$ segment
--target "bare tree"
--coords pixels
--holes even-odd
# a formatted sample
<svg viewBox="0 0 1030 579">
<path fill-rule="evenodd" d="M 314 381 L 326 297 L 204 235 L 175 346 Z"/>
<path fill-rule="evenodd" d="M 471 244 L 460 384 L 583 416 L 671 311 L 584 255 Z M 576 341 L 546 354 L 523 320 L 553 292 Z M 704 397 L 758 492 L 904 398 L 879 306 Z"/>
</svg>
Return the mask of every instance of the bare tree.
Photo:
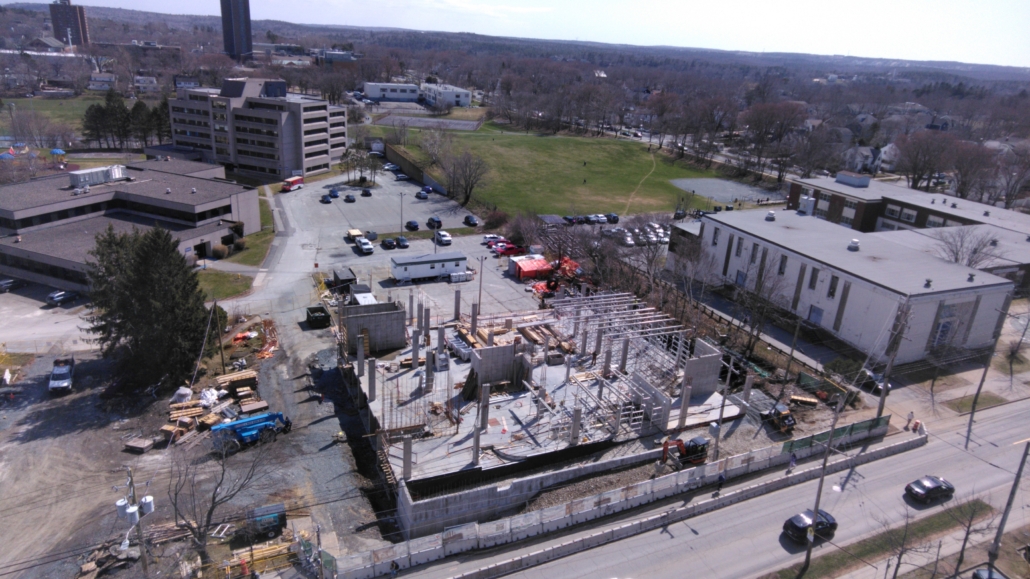
<svg viewBox="0 0 1030 579">
<path fill-rule="evenodd" d="M 422 169 L 426 169 L 441 163 L 449 154 L 453 144 L 453 138 L 451 134 L 437 129 L 427 129 L 422 131 L 419 146 L 429 159 L 429 164 Z"/>
<path fill-rule="evenodd" d="M 975 535 L 986 535 L 994 527 L 995 517 L 982 501 L 975 499 L 971 496 L 961 503 L 944 511 L 963 529 L 963 538 L 954 569 L 955 576 L 961 570 L 969 540 Z"/>
<path fill-rule="evenodd" d="M 667 261 L 671 267 L 667 267 L 674 279 L 683 290 L 689 303 L 693 306 L 687 315 L 695 332 L 700 325 L 701 312 L 700 304 L 709 288 L 718 282 L 718 259 L 714 253 L 705 252 L 699 243 L 690 241 L 678 241 L 674 239 L 670 246 Z"/>
<path fill-rule="evenodd" d="M 992 203 L 999 200 L 1004 202 L 1005 208 L 1011 209 L 1030 180 L 1030 146 L 1024 145 L 1019 145 L 1007 151 L 1002 155 L 998 170 L 997 188 L 998 192 L 997 199 L 992 199 Z"/>
<path fill-rule="evenodd" d="M 896 559 L 892 579 L 897 579 L 905 557 L 911 554 L 929 552 L 930 544 L 917 544 L 911 534 L 911 525 L 914 520 L 912 513 L 906 509 L 901 527 L 896 527 L 887 519 L 878 515 L 872 516 L 883 528 L 882 536 L 890 552 L 890 558 Z"/>
<path fill-rule="evenodd" d="M 451 195 L 457 198 L 461 206 L 465 206 L 471 201 L 476 188 L 485 184 L 485 180 L 490 168 L 484 159 L 468 151 L 464 152 L 450 159 L 444 167 L 448 178 L 448 190 Z"/>
<path fill-rule="evenodd" d="M 940 228 L 932 234 L 936 242 L 933 248 L 935 254 L 939 257 L 948 261 L 976 269 L 998 257 L 1003 253 L 994 250 L 998 241 L 997 237 L 988 230 L 978 228 L 974 226 Z"/>
<path fill-rule="evenodd" d="M 956 184 L 955 194 L 960 198 L 977 198 L 988 183 L 996 163 L 995 152 L 981 145 L 971 142 L 963 141 L 955 144 L 953 159 L 953 165 Z"/>
<path fill-rule="evenodd" d="M 542 224 L 537 215 L 530 213 L 524 212 L 518 214 L 507 223 L 506 229 L 508 238 L 517 245 L 526 246 L 534 244 L 543 237 Z M 555 251 L 559 256 L 566 255 L 559 251 Z"/>
<path fill-rule="evenodd" d="M 946 133 L 935 131 L 923 130 L 910 135 L 903 135 L 894 140 L 900 155 L 898 165 L 898 169 L 906 175 L 910 189 L 919 189 L 923 184 L 928 191 L 934 175 L 947 167 L 950 163 L 954 147 L 954 138 Z"/>
<path fill-rule="evenodd" d="M 238 496 L 259 486 L 278 466 L 277 447 L 271 443 L 258 445 L 236 455 L 227 447 L 213 453 L 197 454 L 176 450 L 171 460 L 168 494 L 178 525 L 189 531 L 192 542 L 205 564 L 212 562 L 207 550 L 209 534 L 221 523 L 220 512 Z"/>
</svg>

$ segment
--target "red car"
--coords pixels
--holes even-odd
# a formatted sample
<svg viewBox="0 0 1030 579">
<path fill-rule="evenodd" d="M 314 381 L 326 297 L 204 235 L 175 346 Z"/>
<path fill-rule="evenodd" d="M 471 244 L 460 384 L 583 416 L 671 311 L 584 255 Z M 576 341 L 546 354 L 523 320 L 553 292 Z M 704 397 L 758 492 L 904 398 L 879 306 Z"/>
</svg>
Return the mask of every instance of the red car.
<svg viewBox="0 0 1030 579">
<path fill-rule="evenodd" d="M 527 248 L 513 245 L 506 245 L 495 253 L 499 256 L 517 256 L 526 254 L 528 252 Z"/>
<path fill-rule="evenodd" d="M 486 247 L 491 249 L 499 244 L 503 244 L 505 245 L 511 243 L 507 239 L 503 238 L 499 238 L 497 239 L 492 239 L 486 242 Z"/>
</svg>

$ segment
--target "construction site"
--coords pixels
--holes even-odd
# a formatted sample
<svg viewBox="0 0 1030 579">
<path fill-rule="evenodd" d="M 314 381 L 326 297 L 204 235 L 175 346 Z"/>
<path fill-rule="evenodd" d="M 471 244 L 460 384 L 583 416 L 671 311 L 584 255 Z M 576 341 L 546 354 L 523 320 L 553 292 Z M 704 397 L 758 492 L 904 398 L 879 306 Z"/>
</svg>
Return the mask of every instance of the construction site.
<svg viewBox="0 0 1030 579">
<path fill-rule="evenodd" d="M 399 350 L 377 351 L 366 344 L 395 342 L 398 325 L 394 318 L 404 311 L 402 307 L 363 311 L 371 306 L 339 306 L 337 325 L 340 367 L 352 396 L 358 398 L 366 428 L 377 453 L 385 484 L 396 494 L 398 523 L 406 538 L 418 537 L 464 523 L 483 521 L 516 512 L 535 496 L 553 486 L 602 472 L 687 456 L 682 442 L 716 433 L 716 425 L 743 417 L 749 405 L 753 379 L 717 346 L 695 337 L 675 320 L 626 293 L 571 295 L 552 301 L 546 309 L 491 315 L 459 311 L 457 299 L 453 316 L 430 311 L 429 304 L 411 292 L 404 328 L 407 345 Z M 705 451 L 692 459 L 696 463 L 720 452 L 716 436 L 709 452 L 706 437 L 695 442 Z M 743 395 L 722 397 L 723 387 L 735 379 L 745 382 Z M 755 388 L 755 396 L 773 404 Z"/>
</svg>

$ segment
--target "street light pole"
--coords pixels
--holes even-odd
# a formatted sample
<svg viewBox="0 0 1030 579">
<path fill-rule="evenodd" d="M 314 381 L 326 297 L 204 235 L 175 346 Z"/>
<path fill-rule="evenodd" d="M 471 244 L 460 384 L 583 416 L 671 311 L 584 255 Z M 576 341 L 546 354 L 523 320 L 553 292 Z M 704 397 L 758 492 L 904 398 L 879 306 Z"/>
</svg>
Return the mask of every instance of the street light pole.
<svg viewBox="0 0 1030 579">
<path fill-rule="evenodd" d="M 1005 526 L 1016 496 L 1021 480 L 1023 471 L 1027 458 L 1030 453 L 1030 439 L 1026 439 L 1013 444 L 1018 444 L 1022 442 L 1026 442 L 1020 464 L 1017 470 L 1015 477 L 1006 506 L 997 530 L 995 538 L 988 550 L 988 565 L 990 570 L 994 569 L 996 561 L 998 557 Z"/>
<path fill-rule="evenodd" d="M 478 258 L 480 262 L 479 281 L 479 289 L 477 301 L 477 305 L 478 305 L 481 311 L 482 308 L 481 304 L 482 302 L 482 288 L 484 272 L 484 265 L 486 256 L 481 256 Z"/>
<path fill-rule="evenodd" d="M 839 416 L 843 408 L 845 397 L 841 396 L 838 401 L 833 418 L 831 423 L 830 430 L 825 449 L 813 512 L 812 525 L 809 529 L 807 540 L 805 560 L 797 576 L 799 578 L 803 577 L 809 568 L 811 561 L 811 556 L 815 538 L 814 532 L 819 516 L 819 510 L 828 460 L 832 449 L 833 436 Z"/>
</svg>

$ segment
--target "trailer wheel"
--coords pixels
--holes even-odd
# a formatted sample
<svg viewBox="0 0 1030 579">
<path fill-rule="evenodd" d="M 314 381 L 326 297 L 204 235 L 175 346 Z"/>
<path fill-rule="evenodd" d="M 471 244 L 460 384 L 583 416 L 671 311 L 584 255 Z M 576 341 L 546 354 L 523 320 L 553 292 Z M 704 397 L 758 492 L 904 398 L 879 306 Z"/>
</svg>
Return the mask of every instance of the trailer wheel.
<svg viewBox="0 0 1030 579">
<path fill-rule="evenodd" d="M 260 441 L 263 443 L 267 443 L 274 442 L 276 438 L 276 431 L 271 428 L 267 428 L 261 432 L 260 437 Z"/>
</svg>

